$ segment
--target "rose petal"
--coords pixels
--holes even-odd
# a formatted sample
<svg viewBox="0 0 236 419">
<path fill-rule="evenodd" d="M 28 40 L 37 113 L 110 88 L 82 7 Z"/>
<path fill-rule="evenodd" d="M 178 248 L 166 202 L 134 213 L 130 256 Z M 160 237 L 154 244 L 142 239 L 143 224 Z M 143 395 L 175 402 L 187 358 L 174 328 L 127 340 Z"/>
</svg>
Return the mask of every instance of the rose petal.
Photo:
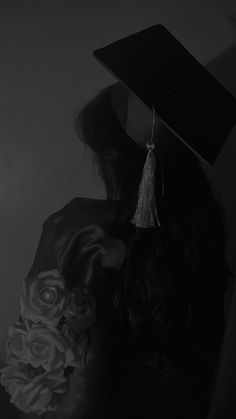
<svg viewBox="0 0 236 419">
<path fill-rule="evenodd" d="M 71 363 L 72 362 L 75 360 L 75 356 L 72 350 L 70 349 L 68 349 L 65 353 L 65 367 L 69 366 Z"/>
<path fill-rule="evenodd" d="M 29 394 L 28 398 L 26 400 L 26 406 L 30 406 L 29 405 L 37 395 L 38 393 L 39 395 L 41 388 L 42 390 L 42 385 L 40 384 L 38 384 L 35 388 L 30 391 Z"/>
<path fill-rule="evenodd" d="M 63 307 L 64 307 L 66 299 L 65 301 L 65 297 L 64 296 L 61 300 L 60 304 L 59 305 L 60 311 L 62 311 Z"/>
<path fill-rule="evenodd" d="M 39 399 L 31 408 L 32 412 L 35 411 L 42 409 L 48 404 L 52 396 L 51 392 L 46 394 L 42 395 Z"/>
<path fill-rule="evenodd" d="M 59 360 L 57 364 L 56 363 L 55 368 L 59 368 L 63 367 L 63 361 L 61 360 Z"/>
<path fill-rule="evenodd" d="M 22 388 L 24 384 L 11 383 L 9 386 L 9 392 L 12 396 L 10 400 L 11 403 L 15 403 L 15 401 L 21 391 Z"/>
<path fill-rule="evenodd" d="M 59 269 L 54 269 L 50 270 L 42 272 L 39 273 L 38 276 L 39 279 L 49 276 L 52 276 L 58 278 L 56 277 L 61 277 L 61 275 L 58 270 Z"/>
<path fill-rule="evenodd" d="M 56 285 L 62 289 L 64 289 L 64 279 L 63 281 L 58 279 L 46 279 L 44 283 L 47 285 L 53 286 L 51 285 Z"/>
</svg>

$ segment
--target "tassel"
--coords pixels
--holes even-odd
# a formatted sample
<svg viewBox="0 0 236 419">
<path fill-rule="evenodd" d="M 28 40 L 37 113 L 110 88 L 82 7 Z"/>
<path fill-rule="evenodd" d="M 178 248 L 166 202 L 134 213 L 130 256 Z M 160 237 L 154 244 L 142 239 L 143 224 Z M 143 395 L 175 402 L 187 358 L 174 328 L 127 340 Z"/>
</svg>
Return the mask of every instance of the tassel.
<svg viewBox="0 0 236 419">
<path fill-rule="evenodd" d="M 147 155 L 143 170 L 141 181 L 139 188 L 138 196 L 138 200 L 136 209 L 135 214 L 131 221 L 136 227 L 142 228 L 146 228 L 155 227 L 157 223 L 161 227 L 160 221 L 157 213 L 156 202 L 156 178 L 155 174 L 156 170 L 156 157 L 154 153 L 155 146 L 154 141 L 154 131 L 156 119 L 156 114 L 153 106 L 153 111 L 152 130 L 150 143 L 146 143 L 147 150 Z M 164 195 L 164 186 L 163 163 L 162 166 L 162 195 Z"/>
<path fill-rule="evenodd" d="M 156 193 L 156 179 L 155 175 L 156 169 L 156 157 L 153 151 L 155 149 L 154 138 L 154 131 L 156 119 L 156 114 L 153 106 L 153 111 L 152 130 L 150 143 L 146 143 L 147 150 L 147 155 L 143 170 L 141 181 L 139 188 L 138 196 L 138 200 L 136 209 L 135 214 L 131 221 L 136 227 L 142 228 L 146 228 L 155 227 L 157 223 L 161 227 L 160 221 L 157 212 L 155 191 Z M 164 185 L 163 168 L 163 164 L 162 166 L 162 194 L 164 194 Z"/>
<path fill-rule="evenodd" d="M 155 191 L 156 187 L 155 182 L 156 158 L 153 152 L 155 146 L 154 143 L 146 143 L 148 151 L 145 163 L 143 170 L 142 177 L 139 189 L 137 206 L 136 209 L 135 214 L 131 221 L 136 227 L 145 228 L 155 227 L 156 223 L 161 226 L 158 216 L 157 212 Z"/>
</svg>

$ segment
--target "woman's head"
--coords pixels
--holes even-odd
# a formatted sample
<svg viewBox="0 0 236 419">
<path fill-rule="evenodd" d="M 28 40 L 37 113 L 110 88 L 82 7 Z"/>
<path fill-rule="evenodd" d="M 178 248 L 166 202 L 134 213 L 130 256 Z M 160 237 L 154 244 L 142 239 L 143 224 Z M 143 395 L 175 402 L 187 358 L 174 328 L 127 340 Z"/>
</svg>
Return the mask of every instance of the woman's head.
<svg viewBox="0 0 236 419">
<path fill-rule="evenodd" d="M 115 116 L 111 105 L 110 94 L 111 87 L 109 86 L 103 90 L 81 110 L 76 121 L 76 129 L 79 137 L 92 152 L 94 161 L 105 184 L 108 199 L 120 199 L 129 201 L 132 195 L 134 190 L 138 188 L 138 183 L 142 170 L 145 159 L 145 151 L 136 145 L 124 132 Z"/>
<path fill-rule="evenodd" d="M 92 152 L 93 159 L 98 169 L 100 175 L 105 185 L 108 199 L 122 199 L 132 213 L 135 208 L 142 172 L 146 157 L 146 150 L 129 136 L 119 122 L 114 111 L 114 103 L 113 98 L 114 84 L 104 89 L 82 109 L 76 120 L 76 129 L 79 137 Z M 184 214 L 190 207 L 197 209 L 207 204 L 208 197 L 211 192 L 198 160 L 192 153 L 163 126 L 157 130 L 156 151 L 158 157 L 161 151 L 162 165 L 157 167 L 156 176 L 158 207 L 163 207 L 162 219 L 174 209 L 175 214 Z M 160 197 L 161 184 L 164 179 L 165 197 Z M 160 141 L 161 136 L 161 150 L 159 145 Z"/>
</svg>

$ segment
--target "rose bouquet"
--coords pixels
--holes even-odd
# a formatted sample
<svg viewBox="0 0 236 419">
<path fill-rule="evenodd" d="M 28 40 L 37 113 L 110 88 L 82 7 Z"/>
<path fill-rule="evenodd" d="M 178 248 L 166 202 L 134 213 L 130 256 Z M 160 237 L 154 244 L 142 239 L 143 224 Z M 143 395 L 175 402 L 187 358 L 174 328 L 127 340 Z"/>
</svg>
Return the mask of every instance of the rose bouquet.
<svg viewBox="0 0 236 419">
<path fill-rule="evenodd" d="M 66 286 L 64 278 L 57 269 L 55 269 L 25 278 L 21 295 L 19 319 L 8 331 L 8 339 L 6 345 L 6 366 L 0 370 L 1 374 L 1 383 L 12 398 L 9 400 L 26 413 L 33 413 L 41 414 L 47 411 L 56 409 L 62 397 L 70 390 L 70 376 L 74 368 L 79 368 L 85 365 L 89 346 L 89 326 L 96 320 L 96 302 L 85 287 L 76 287 L 70 291 Z"/>
</svg>

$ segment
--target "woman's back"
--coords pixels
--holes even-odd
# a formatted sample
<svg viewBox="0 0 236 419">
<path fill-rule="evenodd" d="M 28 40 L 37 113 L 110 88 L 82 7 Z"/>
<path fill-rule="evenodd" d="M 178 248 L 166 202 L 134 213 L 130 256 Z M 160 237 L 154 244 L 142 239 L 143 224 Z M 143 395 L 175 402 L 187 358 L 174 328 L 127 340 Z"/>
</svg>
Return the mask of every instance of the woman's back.
<svg viewBox="0 0 236 419">
<path fill-rule="evenodd" d="M 209 319 L 202 317 L 199 323 L 192 312 L 193 323 L 189 326 L 179 324 L 182 318 L 181 307 L 183 300 L 181 293 L 173 295 L 180 299 L 174 302 L 175 307 L 167 315 L 180 329 L 176 331 L 170 328 L 167 345 L 169 352 L 163 353 L 161 359 L 148 357 L 146 350 L 152 346 L 157 352 L 159 346 L 149 334 L 147 319 L 143 323 L 142 329 L 136 333 L 132 330 L 127 314 L 122 308 L 126 262 L 130 248 L 128 237 L 119 226 L 123 210 L 121 201 L 112 202 L 99 200 L 75 199 L 54 216 L 54 248 L 59 249 L 64 261 L 69 261 L 68 265 L 62 263 L 64 274 L 68 281 L 77 276 L 79 282 L 83 280 L 81 273 L 86 271 L 84 264 L 90 264 L 92 269 L 89 281 L 89 291 L 97 303 L 97 320 L 90 328 L 91 338 L 86 368 L 82 371 L 75 371 L 73 390 L 64 403 L 64 409 L 59 409 L 58 418 L 68 414 L 68 407 L 75 403 L 75 410 L 71 417 L 92 418 L 117 418 L 121 416 L 125 418 L 155 418 L 182 419 L 190 417 L 199 419 L 206 417 L 214 378 L 222 333 L 222 325 L 210 323 Z M 87 259 L 85 249 L 88 245 L 95 253 L 98 246 L 102 246 L 108 256 L 100 263 L 93 258 L 93 251 Z M 206 316 L 207 309 L 204 305 L 208 295 L 202 295 L 202 307 Z M 90 234 L 98 227 L 103 231 L 101 235 Z M 115 204 L 116 217 L 112 222 L 111 211 Z M 219 289 L 218 299 L 223 302 L 223 289 Z M 139 261 L 145 265 L 145 255 L 148 249 L 143 249 L 143 260 Z M 209 299 L 209 312 L 216 306 Z M 216 339 L 211 345 L 208 335 Z M 173 314 L 178 316 L 179 305 L 179 319 L 172 319 Z M 172 281 L 178 281 L 178 277 L 171 277 Z M 133 287 L 134 293 L 136 285 L 134 277 Z M 218 313 L 218 318 L 222 320 L 222 313 Z M 213 320 L 213 313 L 209 313 L 209 317 Z M 175 285 L 181 289 L 181 283 Z M 138 255 L 142 260 L 142 252 Z M 67 244 L 73 242 L 73 247 Z M 143 326 L 148 329 L 143 331 Z"/>
</svg>

